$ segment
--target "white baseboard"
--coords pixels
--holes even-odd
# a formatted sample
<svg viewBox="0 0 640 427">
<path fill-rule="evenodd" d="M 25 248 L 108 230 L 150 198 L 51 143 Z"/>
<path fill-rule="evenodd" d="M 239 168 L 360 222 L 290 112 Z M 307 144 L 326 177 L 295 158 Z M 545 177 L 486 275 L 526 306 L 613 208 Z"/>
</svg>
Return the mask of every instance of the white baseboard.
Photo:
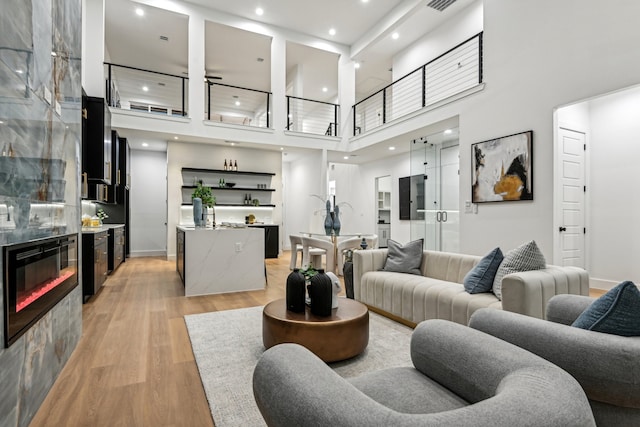
<svg viewBox="0 0 640 427">
<path fill-rule="evenodd" d="M 605 290 L 609 290 L 619 284 L 619 282 L 603 279 L 599 279 L 590 277 L 589 282 L 590 288 Z"/>
<path fill-rule="evenodd" d="M 166 250 L 156 250 L 154 251 L 131 251 L 130 253 L 130 257 L 134 258 L 135 257 L 166 257 L 167 253 Z"/>
</svg>

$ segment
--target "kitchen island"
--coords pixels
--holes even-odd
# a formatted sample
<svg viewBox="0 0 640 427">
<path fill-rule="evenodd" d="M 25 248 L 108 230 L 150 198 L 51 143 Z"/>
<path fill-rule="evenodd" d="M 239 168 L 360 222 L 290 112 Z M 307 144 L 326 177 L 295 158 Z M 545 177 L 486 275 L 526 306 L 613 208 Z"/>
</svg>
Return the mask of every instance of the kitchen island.
<svg viewBox="0 0 640 427">
<path fill-rule="evenodd" d="M 266 281 L 264 260 L 265 256 L 264 232 L 260 229 L 250 228 L 197 228 L 185 226 L 177 226 L 177 268 L 185 288 L 185 296 L 193 296 L 263 289 Z"/>
</svg>

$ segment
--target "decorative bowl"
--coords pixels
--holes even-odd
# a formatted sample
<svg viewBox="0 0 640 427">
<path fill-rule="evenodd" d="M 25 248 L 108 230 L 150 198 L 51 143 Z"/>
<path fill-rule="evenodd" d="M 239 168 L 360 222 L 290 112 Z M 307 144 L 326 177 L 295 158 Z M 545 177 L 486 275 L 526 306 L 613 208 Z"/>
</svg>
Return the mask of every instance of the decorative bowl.
<svg viewBox="0 0 640 427">
<path fill-rule="evenodd" d="M 227 182 L 225 183 L 227 188 L 231 188 L 235 186 L 237 184 L 235 183 Z"/>
</svg>

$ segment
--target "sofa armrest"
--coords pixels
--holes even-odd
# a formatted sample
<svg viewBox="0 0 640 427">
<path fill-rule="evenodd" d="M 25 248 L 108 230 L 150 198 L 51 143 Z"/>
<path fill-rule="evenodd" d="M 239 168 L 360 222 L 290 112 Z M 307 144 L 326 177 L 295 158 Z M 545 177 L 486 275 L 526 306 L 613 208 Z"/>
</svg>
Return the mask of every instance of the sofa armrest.
<svg viewBox="0 0 640 427">
<path fill-rule="evenodd" d="M 369 250 L 357 250 L 353 252 L 353 274 L 354 294 L 355 300 L 360 300 L 360 279 L 366 272 L 373 271 L 377 271 L 384 267 L 387 257 L 388 249 L 373 249 Z"/>
<path fill-rule="evenodd" d="M 554 296 L 550 299 L 547 305 L 547 319 L 553 322 L 567 325 L 571 325 L 577 318 L 595 299 L 590 297 L 579 295 L 573 295 L 566 294 Z"/>
<path fill-rule="evenodd" d="M 255 400 L 268 426 L 319 426 L 342 425 L 379 425 L 375 419 L 385 419 L 391 411 L 363 394 L 355 387 L 336 373 L 325 363 L 305 348 L 296 344 L 281 344 L 268 349 L 261 357 L 254 371 L 253 378 L 253 388 Z"/>
<path fill-rule="evenodd" d="M 546 319 L 546 307 L 549 300 L 555 295 L 562 294 L 588 295 L 589 289 L 589 281 L 588 274 L 584 269 L 573 267 L 548 266 L 544 269 L 513 273 L 504 276 L 502 280 L 502 306 L 505 310 L 543 319 Z"/>
<path fill-rule="evenodd" d="M 640 395 L 638 391 L 640 384 L 640 365 L 637 360 L 640 353 L 640 337 L 626 337 L 590 331 L 504 311 L 487 309 L 480 309 L 472 315 L 469 326 L 516 345 L 538 355 L 562 368 L 576 378 L 590 399 L 618 406 L 625 406 L 631 408 L 640 408 Z"/>
</svg>

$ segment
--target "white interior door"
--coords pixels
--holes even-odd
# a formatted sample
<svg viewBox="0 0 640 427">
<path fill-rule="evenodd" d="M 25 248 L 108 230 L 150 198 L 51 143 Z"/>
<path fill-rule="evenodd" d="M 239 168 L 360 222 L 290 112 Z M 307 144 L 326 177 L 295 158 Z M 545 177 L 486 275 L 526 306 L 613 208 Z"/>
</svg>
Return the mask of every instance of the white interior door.
<svg viewBox="0 0 640 427">
<path fill-rule="evenodd" d="M 561 178 L 561 206 L 560 225 L 557 232 L 560 233 L 560 249 L 562 266 L 574 266 L 585 268 L 585 145 L 585 134 L 564 128 L 559 128 L 559 154 Z"/>
</svg>

